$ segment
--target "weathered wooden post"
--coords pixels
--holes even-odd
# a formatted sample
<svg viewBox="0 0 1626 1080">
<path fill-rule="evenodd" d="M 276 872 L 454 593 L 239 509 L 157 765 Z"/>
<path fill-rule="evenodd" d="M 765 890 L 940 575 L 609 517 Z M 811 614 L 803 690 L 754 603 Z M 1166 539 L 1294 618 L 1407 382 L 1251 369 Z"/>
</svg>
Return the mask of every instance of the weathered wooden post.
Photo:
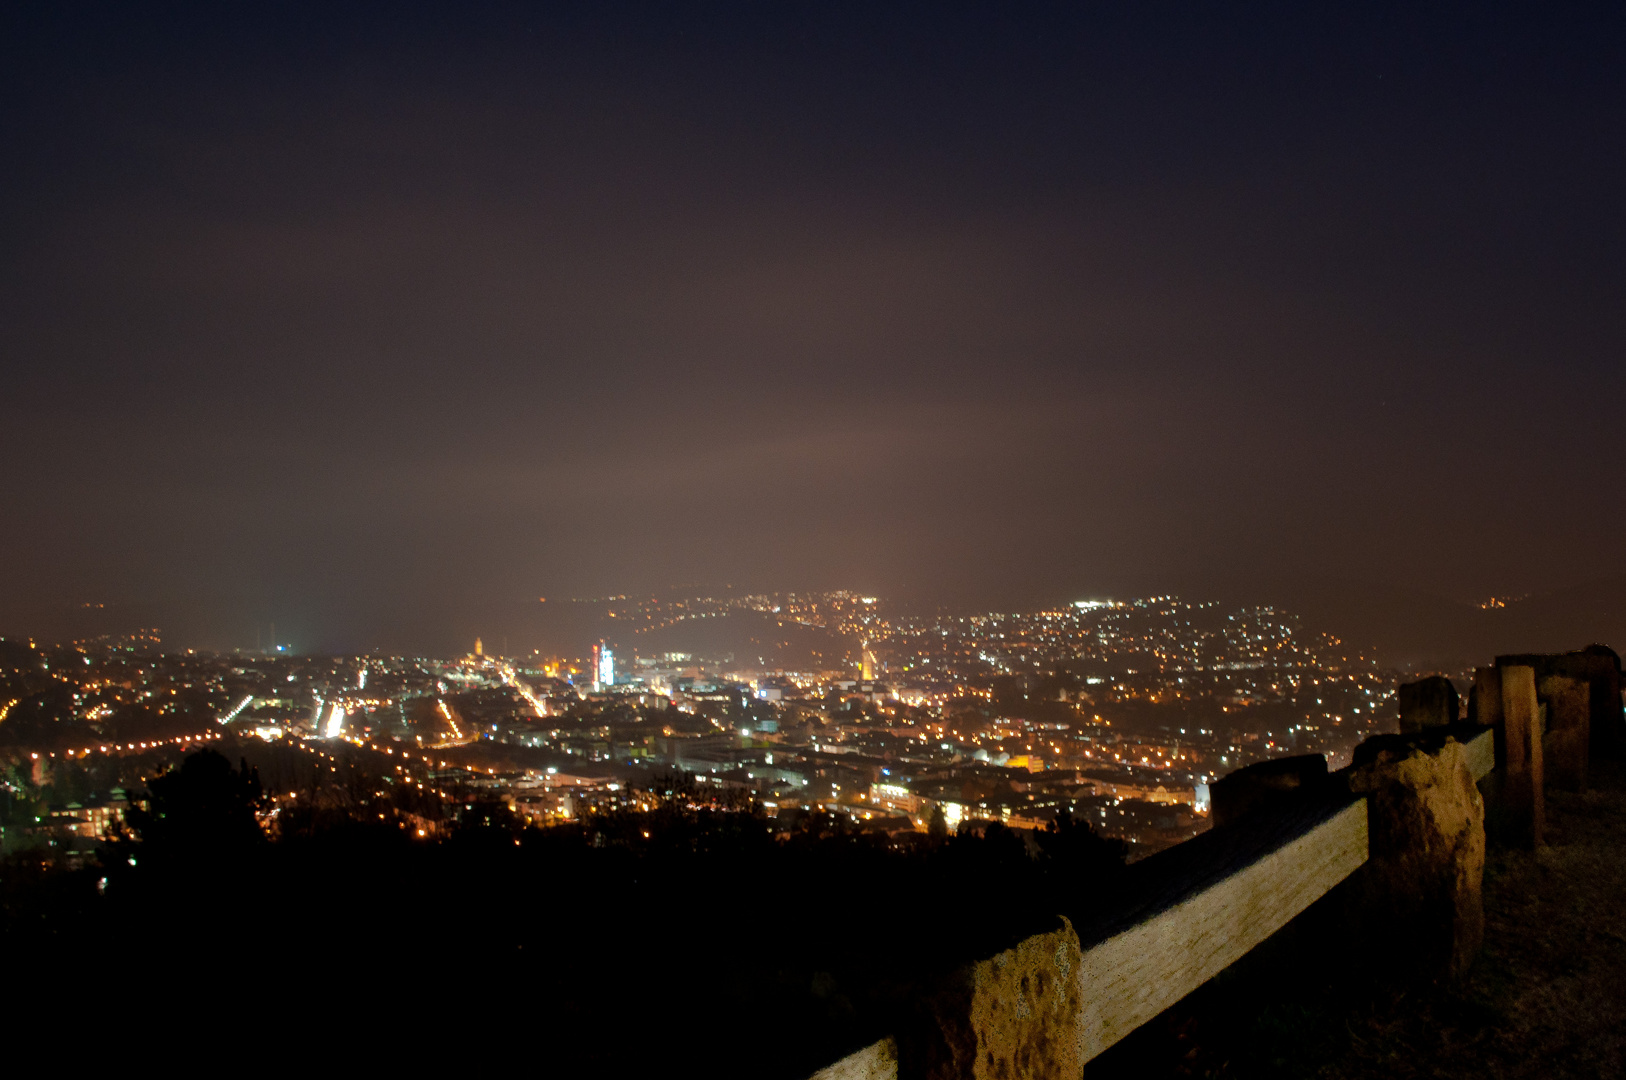
<svg viewBox="0 0 1626 1080">
<path fill-rule="evenodd" d="M 1413 682 L 1401 685 L 1397 692 L 1400 731 L 1404 733 L 1418 732 L 1427 728 L 1440 727 L 1456 723 L 1459 718 L 1459 695 L 1450 680 L 1442 676 L 1431 676 Z"/>
<path fill-rule="evenodd" d="M 1367 794 L 1370 858 L 1361 872 L 1360 898 L 1364 920 L 1381 938 L 1409 950 L 1423 971 L 1452 977 L 1467 971 L 1483 941 L 1482 879 L 1485 853 L 1484 807 L 1464 745 L 1448 735 L 1440 746 L 1421 746 L 1405 736 L 1379 736 L 1357 747 L 1355 762 L 1345 773 L 1351 793 Z"/>
<path fill-rule="evenodd" d="M 1492 728 L 1496 732 L 1498 761 L 1501 756 L 1501 690 L 1500 667 L 1492 666 L 1475 669 L 1473 686 L 1470 691 L 1468 717 L 1469 722 Z"/>
<path fill-rule="evenodd" d="M 1542 845 L 1545 819 L 1544 806 L 1543 718 L 1537 699 L 1534 668 L 1522 665 L 1499 666 L 1501 724 L 1497 741 L 1498 765 L 1503 774 L 1500 794 L 1509 838 L 1514 842 L 1533 847 Z"/>
<path fill-rule="evenodd" d="M 1549 732 L 1579 728 L 1579 692 L 1560 683 L 1550 683 L 1551 678 L 1562 677 L 1585 684 L 1589 757 L 1626 757 L 1626 716 L 1621 702 L 1622 680 L 1620 658 L 1611 648 L 1595 644 L 1578 651 L 1553 654 L 1517 654 L 1497 656 L 1496 667 L 1529 666 L 1535 670 L 1539 702 L 1549 705 Z M 1555 701 L 1548 691 L 1572 696 L 1569 700 Z M 1570 766 L 1562 763 L 1557 771 L 1561 777 Z M 1553 762 L 1548 760 L 1548 773 L 1553 774 Z M 1556 741 L 1561 744 L 1575 736 L 1567 736 Z"/>
<path fill-rule="evenodd" d="M 1544 786 L 1566 791 L 1585 791 L 1590 762 L 1590 723 L 1592 688 L 1590 680 L 1565 674 L 1549 674 L 1537 681 L 1537 697 L 1547 706 L 1546 723 L 1542 741 Z"/>
<path fill-rule="evenodd" d="M 1618 654 L 1606 646 L 1594 644 L 1581 651 L 1587 677 L 1591 687 L 1590 730 L 1591 753 L 1603 757 L 1626 757 L 1626 711 L 1622 701 L 1623 679 L 1621 661 Z"/>
<path fill-rule="evenodd" d="M 1487 830 L 1499 842 L 1523 845 L 1540 844 L 1543 831 L 1545 776 L 1542 734 L 1543 721 L 1532 665 L 1507 663 L 1508 657 L 1499 657 L 1497 666 L 1475 669 L 1475 683 L 1470 700 L 1470 720 L 1493 728 L 1496 768 L 1480 785 L 1487 804 Z"/>
</svg>

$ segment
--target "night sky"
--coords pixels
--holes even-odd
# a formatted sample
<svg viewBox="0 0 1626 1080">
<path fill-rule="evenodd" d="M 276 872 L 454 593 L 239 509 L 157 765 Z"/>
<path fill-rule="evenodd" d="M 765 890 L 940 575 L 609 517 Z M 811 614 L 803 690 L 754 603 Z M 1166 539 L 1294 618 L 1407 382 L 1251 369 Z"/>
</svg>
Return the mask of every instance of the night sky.
<svg viewBox="0 0 1626 1080">
<path fill-rule="evenodd" d="M 1456 601 L 1563 588 L 1619 574 L 1626 545 L 1622 476 L 1626 324 L 1626 37 L 1620 17 L 1555 6 L 1003 4 L 166 5 L 8 4 L 0 23 L 0 633 L 59 633 L 83 603 L 163 630 L 173 645 L 250 646 L 265 621 L 302 649 L 463 649 L 529 604 L 693 582 L 765 589 L 849 587 L 931 603 L 997 608 L 1176 590 L 1196 599 L 1422 594 Z"/>
</svg>

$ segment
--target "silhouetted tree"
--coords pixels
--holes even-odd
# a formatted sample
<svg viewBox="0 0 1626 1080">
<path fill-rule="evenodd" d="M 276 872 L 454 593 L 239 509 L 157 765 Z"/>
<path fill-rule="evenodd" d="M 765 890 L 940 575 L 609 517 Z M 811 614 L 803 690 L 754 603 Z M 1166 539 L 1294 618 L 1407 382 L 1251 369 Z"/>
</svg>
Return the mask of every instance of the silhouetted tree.
<svg viewBox="0 0 1626 1080">
<path fill-rule="evenodd" d="M 150 857 L 210 852 L 223 853 L 259 846 L 265 839 L 256 817 L 264 799 L 258 774 L 243 761 L 239 770 L 232 767 L 228 759 L 210 748 L 187 756 L 180 767 L 169 771 L 150 782 L 149 806 L 132 808 L 126 818 L 130 829 L 141 842 L 141 850 Z"/>
<path fill-rule="evenodd" d="M 1063 808 L 1044 830 L 1035 834 L 1034 839 L 1052 869 L 1066 879 L 1078 879 L 1109 874 L 1124 865 L 1129 846 L 1123 841 L 1102 836 L 1087 823 L 1076 820 L 1069 811 Z"/>
<path fill-rule="evenodd" d="M 949 835 L 947 820 L 941 805 L 933 806 L 928 825 L 928 835 L 934 840 L 946 840 Z"/>
</svg>

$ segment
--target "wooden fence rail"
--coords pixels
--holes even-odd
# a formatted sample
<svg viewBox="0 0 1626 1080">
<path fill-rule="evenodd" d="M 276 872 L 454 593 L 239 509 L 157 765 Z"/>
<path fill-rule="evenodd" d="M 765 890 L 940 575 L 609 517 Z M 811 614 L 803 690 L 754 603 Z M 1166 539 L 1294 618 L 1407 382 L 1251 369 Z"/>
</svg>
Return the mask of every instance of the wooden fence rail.
<svg viewBox="0 0 1626 1080">
<path fill-rule="evenodd" d="M 1131 866 L 1110 912 L 1076 928 L 1070 922 L 957 972 L 925 1006 L 919 1020 L 817 1072 L 812 1080 L 895 1080 L 901 1071 L 921 1077 L 1080 1076 L 1085 1063 L 1220 973 L 1369 862 L 1367 886 L 1398 911 L 1419 889 L 1447 893 L 1446 963 L 1460 963 L 1479 948 L 1479 874 L 1483 864 L 1483 807 L 1475 787 L 1497 764 L 1492 731 L 1480 726 L 1453 725 L 1368 741 L 1350 768 L 1324 777 L 1326 782 L 1276 801 L 1266 800 L 1240 819 Z M 1393 850 L 1400 844 L 1417 845 L 1420 834 L 1431 844 L 1427 852 Z"/>
</svg>

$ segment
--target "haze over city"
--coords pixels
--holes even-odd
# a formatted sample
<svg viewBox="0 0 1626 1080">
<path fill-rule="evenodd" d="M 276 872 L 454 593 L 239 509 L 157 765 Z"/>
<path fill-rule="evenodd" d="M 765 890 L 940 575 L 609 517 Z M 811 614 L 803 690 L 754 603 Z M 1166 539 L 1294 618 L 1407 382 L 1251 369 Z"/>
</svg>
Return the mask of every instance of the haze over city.
<svg viewBox="0 0 1626 1080">
<path fill-rule="evenodd" d="M 1578 9 L 1347 7 L 1097 9 L 839 5 L 563 7 L 297 4 L 245 9 L 12 5 L 0 33 L 2 411 L 1 631 L 56 639 L 158 626 L 171 647 L 248 648 L 267 623 L 303 651 L 463 653 L 477 634 L 548 644 L 537 601 L 652 592 L 685 583 L 763 591 L 851 588 L 926 610 L 1036 610 L 1094 596 L 1285 604 L 1335 631 L 1384 643 L 1397 663 L 1436 657 L 1461 637 L 1394 627 L 1448 624 L 1491 598 L 1557 593 L 1617 575 L 1626 530 L 1619 498 L 1623 97 L 1619 23 Z M 1566 641 L 1602 636 L 1582 619 L 1552 631 Z"/>
</svg>

